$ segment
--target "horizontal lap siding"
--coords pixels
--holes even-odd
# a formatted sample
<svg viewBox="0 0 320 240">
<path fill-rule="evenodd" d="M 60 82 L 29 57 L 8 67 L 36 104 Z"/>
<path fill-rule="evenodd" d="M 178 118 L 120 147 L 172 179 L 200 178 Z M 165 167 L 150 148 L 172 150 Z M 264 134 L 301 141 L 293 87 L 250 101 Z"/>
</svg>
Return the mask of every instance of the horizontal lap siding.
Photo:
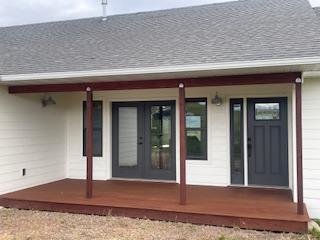
<svg viewBox="0 0 320 240">
<path fill-rule="evenodd" d="M 68 137 L 67 144 L 68 148 L 67 177 L 74 179 L 86 179 L 86 159 L 83 155 L 83 102 L 86 98 L 84 94 L 80 93 L 69 93 L 67 108 L 67 121 Z M 106 180 L 107 170 L 107 165 L 106 156 L 108 156 L 110 149 L 106 147 L 105 136 L 103 136 L 103 157 L 93 157 L 93 178 L 96 180 Z M 103 130 L 105 134 L 106 120 L 104 114 L 103 116 Z M 93 92 L 94 101 L 97 94 L 97 92 Z M 105 103 L 103 103 L 103 109 L 105 109 Z"/>
<path fill-rule="evenodd" d="M 229 104 L 227 101 L 228 97 L 259 96 L 288 96 L 292 94 L 291 84 L 284 84 L 282 85 L 248 86 L 212 87 L 190 88 L 186 88 L 186 98 L 197 98 L 208 97 L 208 157 L 207 161 L 193 161 L 187 160 L 186 169 L 187 184 L 222 186 L 227 186 L 230 184 L 229 133 Z M 95 157 L 93 163 L 93 178 L 99 180 L 105 180 L 111 178 L 111 148 L 112 144 L 111 133 L 112 129 L 111 122 L 111 103 L 121 101 L 142 101 L 165 100 L 178 100 L 178 88 L 176 89 L 162 89 L 140 90 L 93 92 L 94 100 L 103 100 L 103 157 Z M 86 159 L 82 155 L 82 101 L 86 99 L 84 93 L 68 93 L 67 115 L 68 133 L 68 178 L 85 179 L 86 175 Z M 179 121 L 176 117 L 177 130 L 176 134 L 177 146 L 176 153 L 177 179 L 179 179 Z M 210 102 L 215 95 L 217 91 L 224 100 L 223 106 L 217 107 Z M 175 111 L 179 113 L 179 105 Z"/>
<path fill-rule="evenodd" d="M 38 94 L 20 95 L 9 95 L 6 87 L 0 85 L 0 194 L 9 192 L 62 179 L 66 177 L 66 116 L 63 107 L 63 102 L 56 98 L 58 105 L 42 108 L 40 99 L 43 96 Z M 26 175 L 22 177 L 22 169 L 26 168 Z"/>
<path fill-rule="evenodd" d="M 303 85 L 303 93 L 302 97 L 303 101 L 302 105 L 303 117 L 303 153 L 304 175 L 304 200 L 307 205 L 310 216 L 314 218 L 320 218 L 320 78 L 318 79 L 306 79 Z"/>
</svg>

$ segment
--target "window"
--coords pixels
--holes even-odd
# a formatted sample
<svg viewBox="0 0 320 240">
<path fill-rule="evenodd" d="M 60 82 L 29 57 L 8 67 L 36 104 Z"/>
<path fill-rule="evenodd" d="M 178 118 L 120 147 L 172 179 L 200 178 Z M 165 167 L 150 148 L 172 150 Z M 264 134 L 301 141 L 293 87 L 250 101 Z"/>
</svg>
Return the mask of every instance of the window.
<svg viewBox="0 0 320 240">
<path fill-rule="evenodd" d="M 231 184 L 244 184 L 244 155 L 243 132 L 243 99 L 231 99 L 230 102 L 230 140 L 231 162 Z"/>
<path fill-rule="evenodd" d="M 186 99 L 186 125 L 187 159 L 192 160 L 207 160 L 207 99 Z"/>
<path fill-rule="evenodd" d="M 278 103 L 255 103 L 255 120 L 280 120 L 280 104 Z"/>
<path fill-rule="evenodd" d="M 102 157 L 102 123 L 103 107 L 102 101 L 94 101 L 93 104 L 93 156 L 98 157 Z M 86 156 L 86 102 L 83 102 L 83 156 Z"/>
</svg>

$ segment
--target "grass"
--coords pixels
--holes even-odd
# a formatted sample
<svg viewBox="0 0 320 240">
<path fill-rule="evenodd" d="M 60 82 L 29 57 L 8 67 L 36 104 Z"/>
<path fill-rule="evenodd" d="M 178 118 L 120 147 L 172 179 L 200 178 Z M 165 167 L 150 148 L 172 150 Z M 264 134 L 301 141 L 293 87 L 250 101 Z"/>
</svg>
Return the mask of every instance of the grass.
<svg viewBox="0 0 320 240">
<path fill-rule="evenodd" d="M 313 228 L 310 232 L 310 233 L 313 237 L 314 239 L 319 240 L 320 240 L 320 232 Z"/>
<path fill-rule="evenodd" d="M 320 231 L 314 228 L 310 231 L 311 237 L 312 235 L 314 239 L 319 240 L 320 240 Z M 314 219 L 314 223 L 315 221 L 320 227 L 320 220 L 318 219 Z"/>
</svg>

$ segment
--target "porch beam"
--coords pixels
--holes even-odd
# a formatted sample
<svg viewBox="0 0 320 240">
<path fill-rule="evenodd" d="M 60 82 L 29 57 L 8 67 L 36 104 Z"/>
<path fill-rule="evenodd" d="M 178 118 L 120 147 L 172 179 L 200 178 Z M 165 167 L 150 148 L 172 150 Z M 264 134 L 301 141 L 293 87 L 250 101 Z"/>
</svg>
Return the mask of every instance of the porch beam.
<svg viewBox="0 0 320 240">
<path fill-rule="evenodd" d="M 86 149 L 87 165 L 86 188 L 86 197 L 88 198 L 92 198 L 93 186 L 93 95 L 91 87 L 87 87 L 86 92 Z"/>
<path fill-rule="evenodd" d="M 71 92 L 86 91 L 86 87 L 90 87 L 94 91 L 119 90 L 142 89 L 174 88 L 175 88 L 181 83 L 183 83 L 185 87 L 219 86 L 243 85 L 266 84 L 271 84 L 294 83 L 296 78 L 300 77 L 300 73 L 291 73 L 260 74 L 252 75 L 222 76 L 197 78 L 177 79 L 147 80 L 123 81 L 99 82 L 76 83 L 62 84 L 26 85 L 9 86 L 8 90 L 10 94 L 29 93 L 59 92 Z"/>
<path fill-rule="evenodd" d="M 297 213 L 303 215 L 304 213 L 304 209 L 303 188 L 303 168 L 302 147 L 302 92 L 302 80 L 300 77 L 296 79 L 295 87 L 296 109 L 296 147 L 297 169 L 297 201 L 298 199 L 297 208 Z"/>
<path fill-rule="evenodd" d="M 185 86 L 182 82 L 179 85 L 179 114 L 180 134 L 180 186 L 180 204 L 185 206 L 186 202 L 186 129 L 185 108 Z"/>
</svg>

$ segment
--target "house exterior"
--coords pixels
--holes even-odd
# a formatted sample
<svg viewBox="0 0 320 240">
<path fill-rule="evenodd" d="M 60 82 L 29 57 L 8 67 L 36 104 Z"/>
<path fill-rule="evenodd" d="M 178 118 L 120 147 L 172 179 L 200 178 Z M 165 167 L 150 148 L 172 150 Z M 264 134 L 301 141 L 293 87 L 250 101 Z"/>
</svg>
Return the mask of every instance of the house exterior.
<svg viewBox="0 0 320 240">
<path fill-rule="evenodd" d="M 19 191 L 66 179 L 86 180 L 85 191 L 82 195 L 93 201 L 101 196 L 95 193 L 94 181 L 122 180 L 145 182 L 178 183 L 177 204 L 188 208 L 189 186 L 219 187 L 223 189 L 270 191 L 270 196 L 276 197 L 278 191 L 288 191 L 297 216 L 307 214 L 311 218 L 320 218 L 320 98 L 320 10 L 312 8 L 307 0 L 247 0 L 134 14 L 111 16 L 105 21 L 95 18 L 0 28 L 0 192 L 3 196 L 2 206 L 29 207 L 16 199 Z M 276 228 L 273 223 L 269 230 L 289 230 L 295 228 Z M 41 205 L 42 210 L 57 210 L 57 206 L 45 207 Z M 247 223 L 250 228 L 262 229 L 261 225 Z M 262 197 L 261 204 L 267 204 L 267 197 Z M 41 187 L 36 192 L 45 192 L 47 188 Z M 208 223 L 221 225 L 217 219 Z M 188 222 L 207 223 L 193 219 Z M 176 212 L 184 209 L 177 206 Z M 169 219 L 161 216 L 154 219 Z"/>
</svg>

